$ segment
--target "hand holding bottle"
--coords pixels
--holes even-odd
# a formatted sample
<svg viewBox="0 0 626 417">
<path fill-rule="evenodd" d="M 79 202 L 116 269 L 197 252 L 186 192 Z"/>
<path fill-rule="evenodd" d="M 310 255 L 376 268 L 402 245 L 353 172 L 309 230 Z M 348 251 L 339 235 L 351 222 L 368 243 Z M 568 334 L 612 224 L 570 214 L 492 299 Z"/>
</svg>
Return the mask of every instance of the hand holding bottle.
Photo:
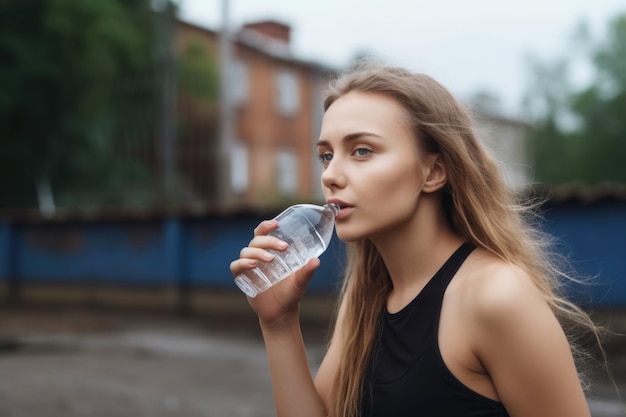
<svg viewBox="0 0 626 417">
<path fill-rule="evenodd" d="M 312 259 L 277 285 L 273 286 L 270 291 L 265 291 L 257 297 L 249 297 L 249 303 L 258 315 L 261 322 L 267 327 L 280 327 L 282 321 L 298 318 L 298 305 L 304 294 L 305 289 L 315 270 L 319 265 L 319 259 Z M 236 277 L 256 267 L 261 263 L 271 262 L 275 257 L 274 253 L 285 251 L 287 247 L 286 242 L 268 234 L 278 228 L 278 222 L 274 220 L 268 220 L 260 223 L 254 230 L 254 238 L 250 241 L 249 245 L 241 250 L 240 258 L 232 262 L 230 266 L 232 274 Z"/>
<path fill-rule="evenodd" d="M 316 258 L 326 250 L 331 239 L 334 226 L 334 219 L 340 208 L 334 203 L 323 206 L 300 204 L 288 208 L 272 220 L 262 222 L 254 231 L 255 236 L 248 246 L 241 251 L 240 259 L 231 263 L 231 271 L 235 277 L 235 282 L 246 295 L 251 298 L 250 302 L 261 317 L 260 311 L 255 308 L 261 302 L 253 302 L 253 298 L 291 275 L 296 276 L 272 292 L 276 308 L 289 310 L 300 300 L 313 271 L 320 263 Z"/>
<path fill-rule="evenodd" d="M 278 223 L 278 227 L 269 231 L 269 235 L 273 236 L 287 243 L 287 247 L 281 247 L 282 251 L 269 251 L 274 255 L 272 259 L 267 258 L 253 268 L 242 272 L 235 277 L 235 282 L 244 293 L 251 298 L 264 291 L 304 265 L 309 260 L 317 257 L 325 251 L 331 239 L 334 226 L 334 219 L 340 209 L 338 205 L 332 203 L 321 206 L 306 204 L 302 204 L 291 206 L 278 215 L 274 220 Z"/>
</svg>

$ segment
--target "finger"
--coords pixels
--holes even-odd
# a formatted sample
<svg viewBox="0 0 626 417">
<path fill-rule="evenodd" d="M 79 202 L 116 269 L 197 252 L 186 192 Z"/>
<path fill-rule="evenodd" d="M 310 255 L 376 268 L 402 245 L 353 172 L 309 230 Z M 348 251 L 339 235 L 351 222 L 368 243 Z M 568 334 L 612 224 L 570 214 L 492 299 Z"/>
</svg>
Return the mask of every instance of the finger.
<svg viewBox="0 0 626 417">
<path fill-rule="evenodd" d="M 248 259 L 261 261 L 266 262 L 271 262 L 275 256 L 271 253 L 267 251 L 262 248 L 250 247 L 243 247 L 240 252 L 240 259 Z"/>
<path fill-rule="evenodd" d="M 278 222 L 275 220 L 266 220 L 262 222 L 254 229 L 254 236 L 267 235 L 270 231 L 275 230 L 278 226 Z"/>
<path fill-rule="evenodd" d="M 248 245 L 249 247 L 262 248 L 267 250 L 270 249 L 281 251 L 285 250 L 288 246 L 288 244 L 282 240 L 276 237 L 264 235 L 260 235 L 253 238 Z"/>
<path fill-rule="evenodd" d="M 234 277 L 236 277 L 241 274 L 245 270 L 249 270 L 255 268 L 259 263 L 254 259 L 239 259 L 234 261 L 230 265 L 230 270 Z"/>
</svg>

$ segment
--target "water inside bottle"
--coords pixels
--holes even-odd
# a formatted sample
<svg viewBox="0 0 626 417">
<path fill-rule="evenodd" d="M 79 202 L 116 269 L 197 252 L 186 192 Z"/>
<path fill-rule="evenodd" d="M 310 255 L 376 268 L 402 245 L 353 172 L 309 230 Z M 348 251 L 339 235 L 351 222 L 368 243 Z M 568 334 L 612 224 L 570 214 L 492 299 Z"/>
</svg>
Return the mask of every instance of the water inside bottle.
<svg viewBox="0 0 626 417">
<path fill-rule="evenodd" d="M 307 205 L 298 205 L 287 209 L 275 218 L 279 224 L 279 228 L 268 234 L 274 236 L 286 242 L 290 246 L 284 251 L 269 250 L 275 257 L 273 261 L 268 263 L 260 262 L 255 269 L 241 273 L 246 278 L 238 277 L 235 282 L 247 295 L 252 297 L 270 287 L 304 265 L 308 260 L 319 256 L 325 251 L 332 235 L 334 217 L 340 208 L 334 204 L 329 207 L 331 211 L 326 210 L 322 211 L 316 206 L 311 206 L 312 210 L 307 210 Z"/>
</svg>

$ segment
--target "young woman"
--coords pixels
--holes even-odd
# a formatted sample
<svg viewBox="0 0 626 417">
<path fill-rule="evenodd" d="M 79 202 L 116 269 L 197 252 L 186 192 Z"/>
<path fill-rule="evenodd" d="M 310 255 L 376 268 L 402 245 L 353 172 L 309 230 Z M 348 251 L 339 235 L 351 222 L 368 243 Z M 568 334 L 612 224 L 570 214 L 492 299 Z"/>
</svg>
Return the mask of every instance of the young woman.
<svg viewBox="0 0 626 417">
<path fill-rule="evenodd" d="M 330 345 L 314 380 L 310 374 L 299 324 L 299 302 L 319 261 L 313 260 L 286 280 L 249 301 L 259 318 L 268 356 L 278 416 L 386 417 L 437 416 L 586 417 L 590 415 L 575 364 L 573 352 L 563 329 L 578 324 L 595 329 L 586 314 L 557 295 L 559 273 L 545 250 L 546 243 L 504 184 L 497 164 L 490 158 L 475 135 L 470 118 L 450 93 L 433 79 L 398 68 L 364 64 L 331 83 L 317 149 L 323 168 L 321 180 L 326 201 L 338 203 L 342 209 L 336 218 L 336 235 L 348 244 L 348 262 L 338 313 Z M 267 234 L 278 226 L 275 221 L 264 221 L 254 230 L 254 238 L 231 265 L 233 276 L 273 259 L 268 250 L 285 250 L 285 243 Z"/>
</svg>

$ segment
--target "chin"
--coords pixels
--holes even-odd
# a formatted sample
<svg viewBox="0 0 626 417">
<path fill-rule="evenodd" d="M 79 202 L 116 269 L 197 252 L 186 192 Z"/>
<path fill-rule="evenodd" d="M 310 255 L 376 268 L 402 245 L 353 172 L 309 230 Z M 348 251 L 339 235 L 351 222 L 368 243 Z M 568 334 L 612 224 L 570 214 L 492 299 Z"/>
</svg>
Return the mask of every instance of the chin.
<svg viewBox="0 0 626 417">
<path fill-rule="evenodd" d="M 339 227 L 336 227 L 335 231 L 338 238 L 342 241 L 346 243 L 352 243 L 363 240 L 368 237 L 362 233 L 357 232 L 359 231 L 349 230 L 343 229 Z"/>
</svg>

